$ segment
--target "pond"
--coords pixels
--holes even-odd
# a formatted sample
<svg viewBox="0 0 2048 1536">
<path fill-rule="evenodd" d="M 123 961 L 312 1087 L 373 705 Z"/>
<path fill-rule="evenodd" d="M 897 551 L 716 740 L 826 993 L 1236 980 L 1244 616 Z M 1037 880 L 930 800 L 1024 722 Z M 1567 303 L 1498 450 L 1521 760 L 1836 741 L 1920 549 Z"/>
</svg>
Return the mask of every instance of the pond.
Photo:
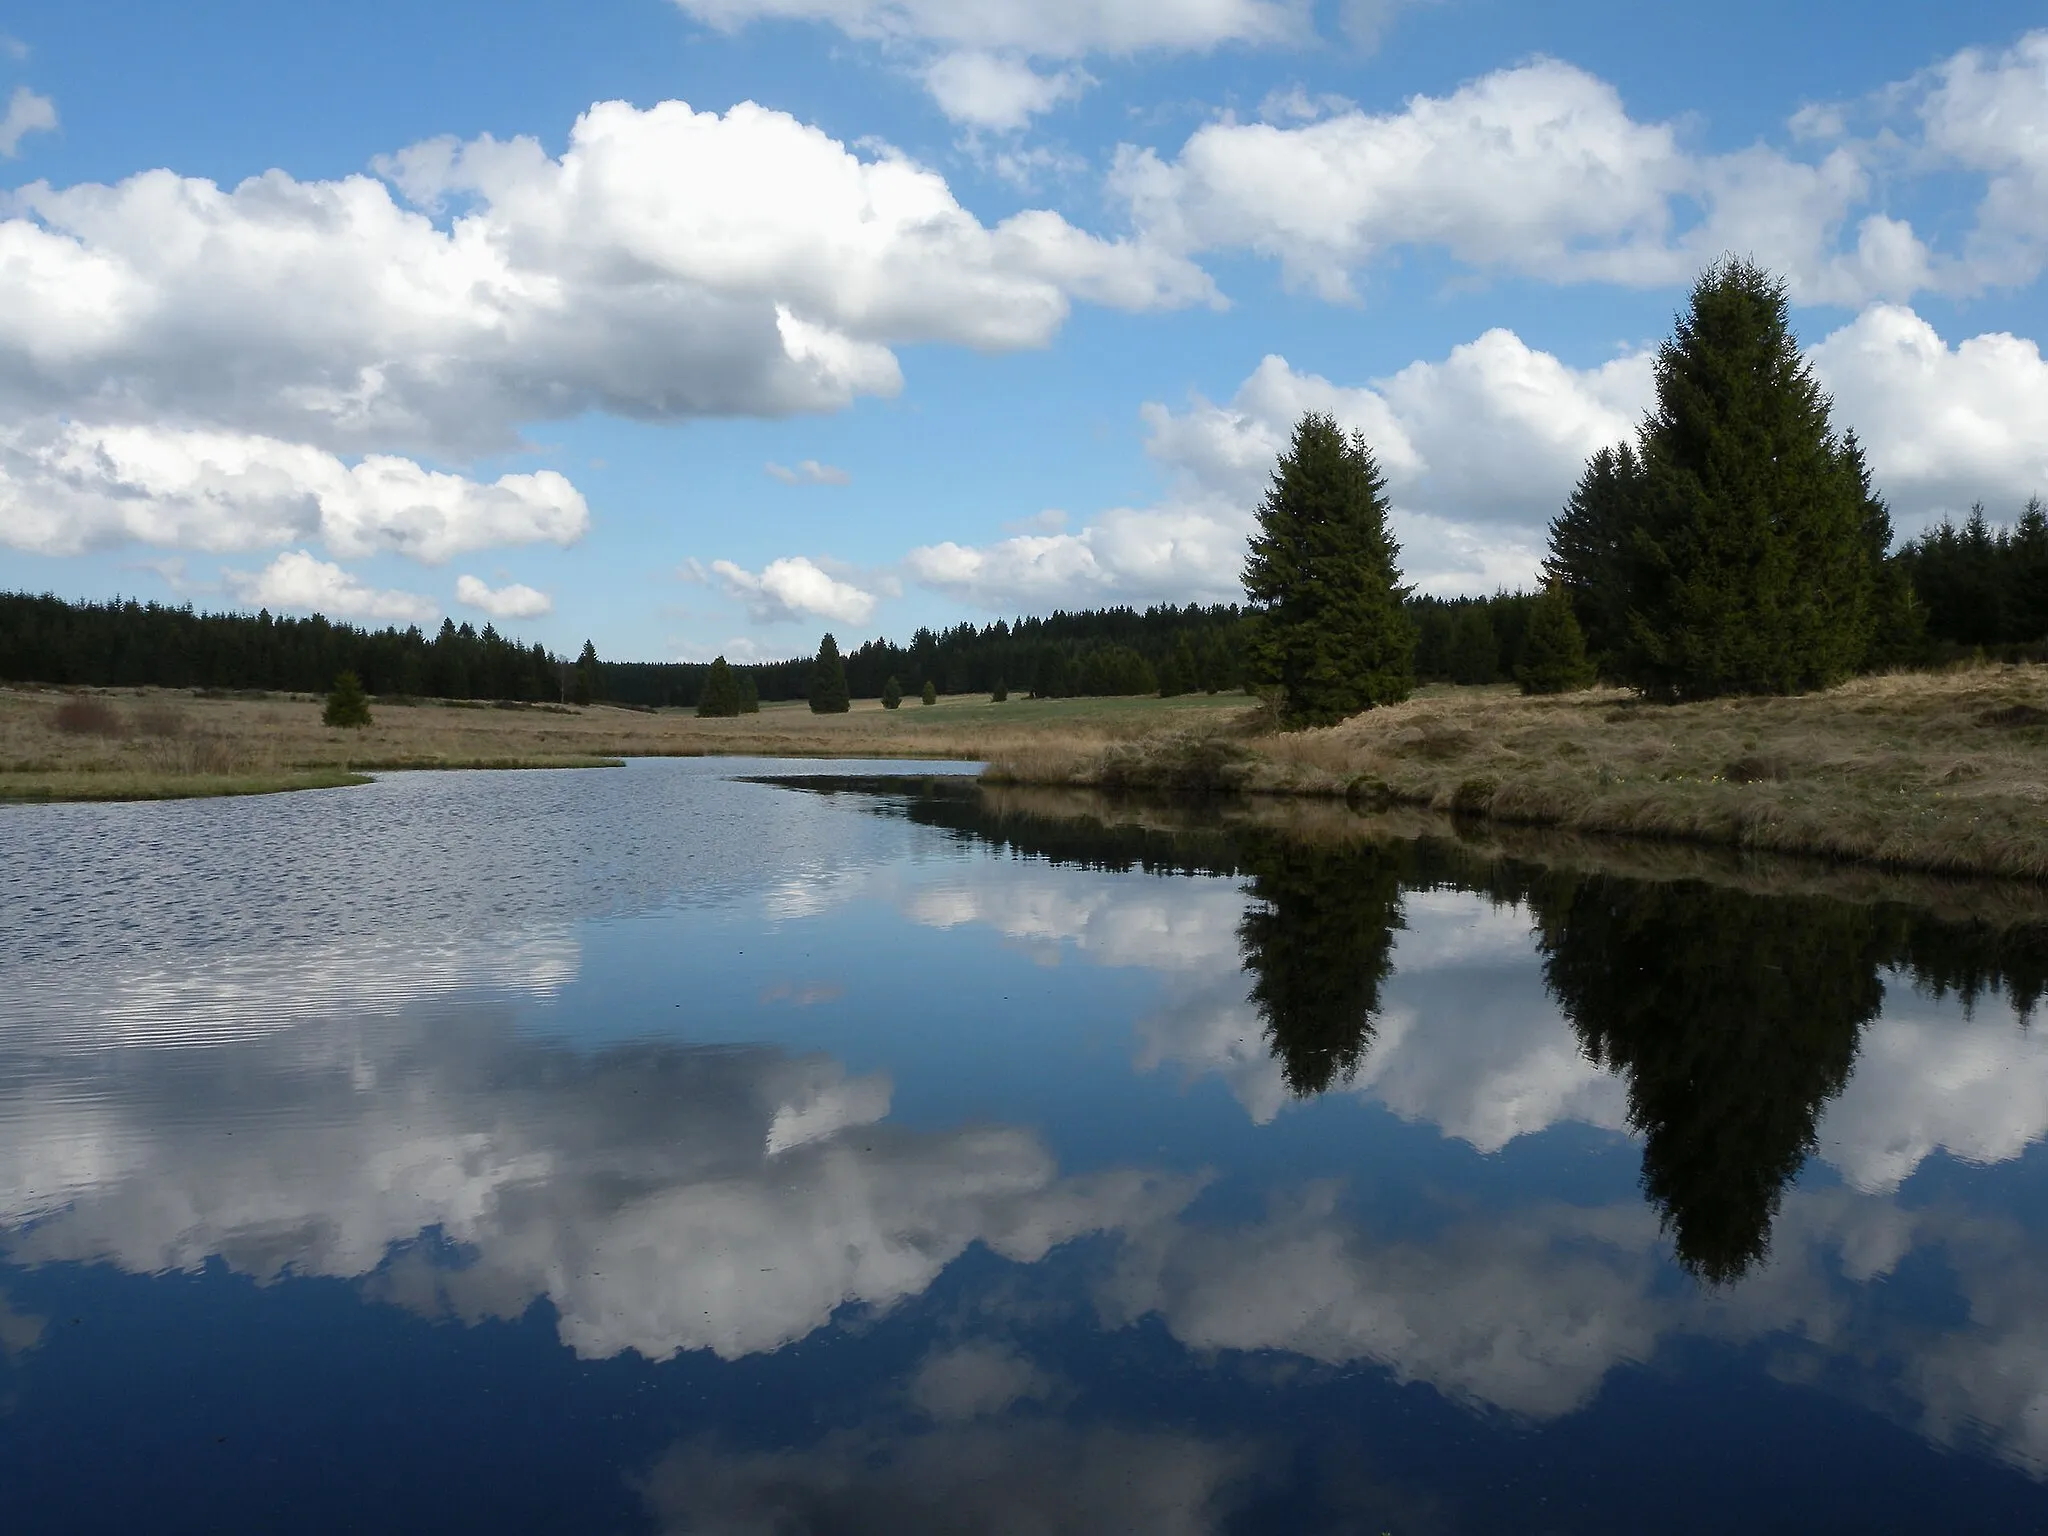
<svg viewBox="0 0 2048 1536">
<path fill-rule="evenodd" d="M 1269 1532 L 2014 1531 L 2048 1528 L 2048 1114 L 2048 901 L 1964 887 L 1916 889 L 1696 858 L 1492 843 L 1326 809 L 1299 823 L 979 791 L 954 769 L 691 760 L 589 772 L 391 775 L 364 789 L 232 801 L 0 809 L 0 1470 L 9 1531 Z"/>
</svg>

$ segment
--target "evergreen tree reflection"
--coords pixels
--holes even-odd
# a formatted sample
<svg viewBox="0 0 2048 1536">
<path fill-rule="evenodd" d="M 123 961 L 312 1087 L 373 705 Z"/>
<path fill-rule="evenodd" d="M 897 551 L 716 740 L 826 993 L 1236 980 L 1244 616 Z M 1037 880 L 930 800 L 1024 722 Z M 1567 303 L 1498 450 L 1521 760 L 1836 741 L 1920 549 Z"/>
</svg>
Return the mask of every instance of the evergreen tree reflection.
<svg viewBox="0 0 2048 1536">
<path fill-rule="evenodd" d="M 1645 1137 L 1642 1181 L 1689 1271 L 1715 1284 L 1737 1279 L 1764 1256 L 1783 1189 L 1813 1149 L 1819 1111 L 1846 1083 L 1862 1029 L 1880 1010 L 1883 939 L 1878 918 L 1867 909 L 1821 899 L 1764 897 L 1692 883 L 1648 884 L 1596 876 L 1538 881 L 1534 895 L 1547 984 L 1596 1062 L 1627 1075 L 1631 1124 Z"/>
<path fill-rule="evenodd" d="M 1252 876 L 1248 891 L 1253 900 L 1237 929 L 1245 971 L 1252 977 L 1251 995 L 1290 1090 L 1302 1097 L 1312 1096 L 1353 1075 L 1369 1049 L 1383 984 L 1391 973 L 1395 931 L 1401 927 L 1402 860 L 1393 849 L 1327 847 L 1275 838 L 1252 838 L 1243 846 L 1242 867 Z"/>
<path fill-rule="evenodd" d="M 1268 1042 L 1293 1093 L 1308 1098 L 1355 1075 L 1369 1051 L 1402 920 L 1402 888 L 1465 890 L 1500 903 L 1526 903 L 1536 920 L 1547 985 L 1595 1062 L 1627 1078 L 1631 1123 L 1644 1136 L 1643 1183 L 1688 1270 L 1713 1284 L 1736 1280 L 1764 1257 L 1784 1189 L 1814 1149 L 1818 1118 L 1849 1077 L 1862 1029 L 1877 1017 L 1887 976 L 1969 1007 L 1997 995 L 2027 1020 L 2048 996 L 2048 930 L 2033 908 L 1964 916 L 1982 897 L 1966 892 L 1938 906 L 1762 893 L 1756 869 L 1742 866 L 1742 885 L 1561 869 L 1445 838 L 1352 845 L 1241 827 L 1213 814 L 1181 826 L 1005 808 L 965 780 L 925 787 L 906 814 L 1009 851 L 1065 864 L 1132 872 L 1246 874 L 1252 902 L 1238 928 L 1241 956 Z"/>
</svg>

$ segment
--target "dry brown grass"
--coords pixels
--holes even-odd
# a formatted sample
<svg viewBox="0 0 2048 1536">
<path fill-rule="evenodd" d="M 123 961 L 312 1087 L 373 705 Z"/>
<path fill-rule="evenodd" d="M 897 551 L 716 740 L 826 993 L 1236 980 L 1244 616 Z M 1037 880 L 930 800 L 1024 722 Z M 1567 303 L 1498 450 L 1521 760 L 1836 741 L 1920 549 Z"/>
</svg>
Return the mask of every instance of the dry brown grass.
<svg viewBox="0 0 2048 1536">
<path fill-rule="evenodd" d="M 1188 720 L 1241 715 L 1243 699 L 1018 701 L 996 706 L 977 696 L 887 711 L 865 700 L 844 716 L 813 716 L 804 704 L 767 706 L 757 715 L 712 720 L 677 711 L 650 713 L 600 706 L 566 711 L 436 703 L 373 703 L 373 725 L 363 730 L 335 730 L 322 725 L 320 700 L 312 697 L 204 698 L 177 691 L 57 691 L 0 689 L 0 799 L 104 799 L 223 793 L 226 782 L 290 788 L 374 769 L 588 766 L 631 756 L 733 755 L 834 758 L 858 757 L 981 760 L 999 753 L 1044 754 L 1051 741 L 1076 765 L 1085 765 L 1113 746 L 1184 727 Z M 65 729 L 59 716 L 94 721 L 90 730 Z"/>
<path fill-rule="evenodd" d="M 1315 732 L 1153 741 L 1139 751 L 1107 752 L 1086 770 L 1055 775 L 1011 772 L 1015 780 L 1137 786 L 1199 780 L 1256 793 L 1341 796 L 1368 804 L 1408 804 L 1497 821 L 1862 861 L 1897 868 L 2048 879 L 2048 667 L 2035 665 L 1867 678 L 1815 695 L 1659 707 L 1610 690 L 1526 700 L 1504 689 L 1443 690 Z"/>
</svg>

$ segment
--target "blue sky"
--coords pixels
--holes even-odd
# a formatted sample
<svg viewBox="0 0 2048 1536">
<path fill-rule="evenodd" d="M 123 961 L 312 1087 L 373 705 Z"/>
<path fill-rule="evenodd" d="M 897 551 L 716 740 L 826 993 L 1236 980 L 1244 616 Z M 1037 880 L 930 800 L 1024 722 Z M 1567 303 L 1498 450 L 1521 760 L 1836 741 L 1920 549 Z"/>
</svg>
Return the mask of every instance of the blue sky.
<svg viewBox="0 0 2048 1536">
<path fill-rule="evenodd" d="M 608 5 L 138 3 L 72 0 L 0 13 L 0 176 L 0 586 L 437 623 L 442 614 L 624 659 L 807 653 L 828 626 L 845 638 L 1055 607 L 1232 598 L 1244 533 L 1274 451 L 1302 409 L 1330 409 L 1369 434 L 1387 470 L 1411 580 L 1445 594 L 1526 581 L 1583 455 L 1623 433 L 1648 400 L 1647 357 L 1702 262 L 1734 249 L 1786 275 L 1801 335 L 1907 530 L 1979 499 L 2004 518 L 2047 485 L 2048 34 L 2022 5 L 1515 5 L 1496 0 L 626 0 Z"/>
</svg>

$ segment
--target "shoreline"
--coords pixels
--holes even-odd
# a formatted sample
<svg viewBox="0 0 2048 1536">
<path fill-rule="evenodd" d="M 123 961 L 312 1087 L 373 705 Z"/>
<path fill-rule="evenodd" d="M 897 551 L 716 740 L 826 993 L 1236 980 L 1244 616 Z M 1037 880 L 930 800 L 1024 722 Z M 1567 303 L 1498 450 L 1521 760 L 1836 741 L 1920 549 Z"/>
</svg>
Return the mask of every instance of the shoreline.
<svg viewBox="0 0 2048 1536">
<path fill-rule="evenodd" d="M 2006 927 L 2048 921 L 2048 888 L 2037 882 L 1977 875 L 1889 869 L 1870 864 L 1698 843 L 1590 836 L 1562 830 L 1465 819 L 1409 805 L 1366 810 L 1325 797 L 1251 796 L 1203 801 L 1134 797 L 1086 789 L 993 785 L 973 780 L 979 792 L 974 813 L 998 836 L 1008 828 L 1087 825 L 1147 841 L 1131 845 L 1159 856 L 1180 856 L 1183 839 L 1199 854 L 1203 839 L 1269 835 L 1309 846 L 1342 847 L 1368 843 L 1429 841 L 1480 864 L 1503 862 L 1587 875 L 1604 875 L 1657 883 L 1693 882 L 1755 895 L 1819 897 L 1856 904 L 1909 906 L 1950 922 Z M 892 792 L 924 800 L 957 798 L 961 792 L 950 783 L 926 783 L 911 792 L 898 780 Z M 830 790 L 852 787 L 835 780 L 812 786 L 790 776 L 770 781 Z M 891 793 L 885 780 L 864 786 L 871 792 Z"/>
<path fill-rule="evenodd" d="M 1609 840 L 1714 847 L 1937 875 L 2048 882 L 2048 667 L 2036 664 L 1862 678 L 1818 694 L 1656 706 L 1611 689 L 1529 699 L 1503 689 L 1468 689 L 1374 710 L 1326 729 L 1287 734 L 1163 737 L 1113 748 L 1089 762 L 1027 757 L 990 764 L 989 783 L 1142 793 L 1224 791 L 1246 796 L 1337 801 L 1361 808 L 1414 807 L 1493 827 L 1523 827 Z"/>
<path fill-rule="evenodd" d="M 1177 796 L 1222 794 L 1255 800 L 1341 802 L 1357 810 L 1415 807 L 1486 828 L 1525 828 L 1613 842 L 1715 848 L 1941 876 L 2048 882 L 2048 666 L 2032 664 L 1862 678 L 1820 694 L 1657 706 L 1612 689 L 1529 699 L 1504 688 L 1437 688 L 1322 730 L 1278 734 L 1244 696 L 991 702 L 965 697 L 888 712 L 865 700 L 844 716 L 812 716 L 800 702 L 726 720 L 610 707 L 528 709 L 459 703 L 376 704 L 376 725 L 361 733 L 326 730 L 310 697 L 216 699 L 159 691 L 90 690 L 114 718 L 106 735 L 63 735 L 50 724 L 69 692 L 0 688 L 0 803 L 179 798 L 345 787 L 374 772 L 599 767 L 638 757 L 748 756 L 803 760 L 983 761 L 985 785 Z"/>
</svg>

